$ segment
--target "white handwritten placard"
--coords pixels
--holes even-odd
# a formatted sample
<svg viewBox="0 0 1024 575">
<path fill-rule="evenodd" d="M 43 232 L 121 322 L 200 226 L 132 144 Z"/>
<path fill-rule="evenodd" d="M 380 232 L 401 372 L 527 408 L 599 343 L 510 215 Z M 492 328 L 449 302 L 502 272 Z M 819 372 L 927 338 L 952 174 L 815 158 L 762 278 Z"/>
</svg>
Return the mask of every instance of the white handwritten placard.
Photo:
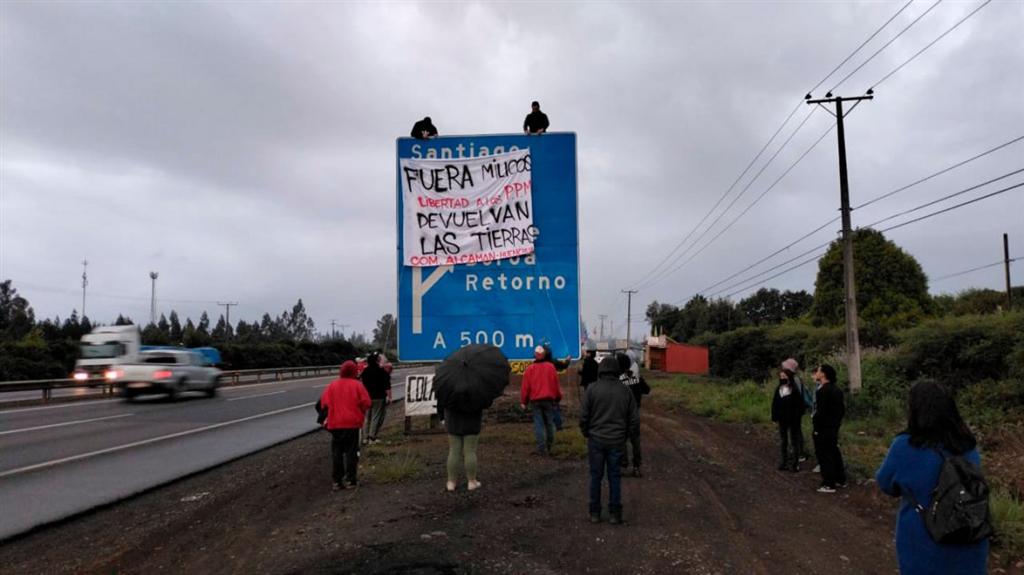
<svg viewBox="0 0 1024 575">
<path fill-rule="evenodd" d="M 461 159 L 401 159 L 400 164 L 403 198 L 403 263 L 407 266 L 431 266 L 476 263 L 523 256 L 534 252 L 534 242 L 540 232 L 533 224 L 531 157 L 529 148 L 498 155 Z"/>
</svg>

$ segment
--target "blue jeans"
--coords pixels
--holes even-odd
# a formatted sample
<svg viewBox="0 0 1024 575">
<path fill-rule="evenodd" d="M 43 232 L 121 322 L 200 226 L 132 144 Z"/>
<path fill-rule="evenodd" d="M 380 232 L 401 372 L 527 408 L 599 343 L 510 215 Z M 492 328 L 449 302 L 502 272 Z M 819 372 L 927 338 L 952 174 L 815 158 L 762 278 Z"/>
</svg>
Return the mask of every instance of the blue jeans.
<svg viewBox="0 0 1024 575">
<path fill-rule="evenodd" d="M 548 453 L 553 445 L 555 434 L 554 413 L 555 405 L 553 401 L 549 400 L 540 400 L 531 403 L 534 426 L 534 430 L 538 451 L 543 454 Z"/>
<path fill-rule="evenodd" d="M 588 442 L 588 457 L 590 469 L 590 498 L 589 509 L 591 513 L 601 513 L 601 497 L 603 476 L 607 470 L 609 489 L 609 512 L 614 513 L 622 513 L 621 494 L 621 474 L 620 463 L 624 450 L 625 444 L 612 445 L 590 438 Z"/>
</svg>

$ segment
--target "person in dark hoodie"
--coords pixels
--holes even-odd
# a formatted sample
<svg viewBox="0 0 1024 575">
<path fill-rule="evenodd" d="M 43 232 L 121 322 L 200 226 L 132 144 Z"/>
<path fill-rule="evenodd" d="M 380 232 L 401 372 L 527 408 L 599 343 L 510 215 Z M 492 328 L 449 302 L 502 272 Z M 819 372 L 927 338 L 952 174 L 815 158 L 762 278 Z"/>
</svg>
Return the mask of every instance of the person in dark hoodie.
<svg viewBox="0 0 1024 575">
<path fill-rule="evenodd" d="M 619 363 L 611 355 L 599 362 L 599 379 L 588 387 L 581 402 L 580 425 L 582 435 L 587 439 L 590 474 L 589 503 L 590 521 L 597 524 L 601 519 L 601 498 L 603 478 L 607 472 L 609 488 L 609 523 L 622 524 L 620 460 L 623 454 L 627 438 L 637 433 L 639 426 L 639 417 L 634 396 L 619 380 Z"/>
<path fill-rule="evenodd" d="M 777 422 L 780 436 L 780 459 L 779 470 L 789 470 L 795 472 L 799 470 L 799 457 L 802 452 L 802 435 L 800 431 L 801 419 L 806 409 L 802 395 L 792 371 L 784 368 L 779 374 L 779 384 L 774 393 L 771 408 L 771 417 L 773 422 Z M 792 443 L 792 454 L 789 448 Z"/>
<path fill-rule="evenodd" d="M 616 358 L 621 374 L 619 379 L 632 393 L 637 407 L 638 413 L 641 406 L 642 396 L 650 393 L 650 388 L 646 381 L 639 374 L 639 367 L 630 356 L 624 353 L 617 353 Z M 629 437 L 629 443 L 624 450 L 620 466 L 624 469 L 628 468 L 630 462 L 629 451 L 631 446 L 632 451 L 633 477 L 642 477 L 641 468 L 642 456 L 639 427 L 638 425 L 636 432 Z"/>
<path fill-rule="evenodd" d="M 372 352 L 367 358 L 367 364 L 360 377 L 372 401 L 372 406 L 366 421 L 364 443 L 377 443 L 379 433 L 385 419 L 387 405 L 391 402 L 392 395 L 390 374 L 380 366 L 380 355 Z"/>
<path fill-rule="evenodd" d="M 357 486 L 357 476 L 359 440 L 359 432 L 365 416 L 371 405 L 371 400 L 366 390 L 357 378 L 358 369 L 354 361 L 347 361 L 340 366 L 339 378 L 331 382 L 324 390 L 316 406 L 318 413 L 318 422 L 332 434 L 332 467 L 333 489 L 338 490 Z"/>
<path fill-rule="evenodd" d="M 418 139 L 424 140 L 437 137 L 438 133 L 437 129 L 432 123 L 431 118 L 428 116 L 415 123 L 411 131 L 411 137 Z"/>
</svg>

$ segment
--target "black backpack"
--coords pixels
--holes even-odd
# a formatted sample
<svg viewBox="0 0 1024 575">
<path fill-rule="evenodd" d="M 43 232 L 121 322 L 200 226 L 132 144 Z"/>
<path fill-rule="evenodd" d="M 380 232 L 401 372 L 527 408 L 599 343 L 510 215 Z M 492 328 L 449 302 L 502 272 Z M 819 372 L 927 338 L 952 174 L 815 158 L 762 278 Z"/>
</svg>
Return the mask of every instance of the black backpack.
<svg viewBox="0 0 1024 575">
<path fill-rule="evenodd" d="M 980 542 L 993 534 L 989 505 L 989 487 L 979 468 L 962 456 L 948 456 L 940 450 L 936 450 L 943 459 L 940 469 L 938 483 L 933 491 L 931 504 L 925 509 L 907 489 L 906 494 L 921 517 L 928 532 L 936 543 L 948 545 L 965 545 Z"/>
</svg>

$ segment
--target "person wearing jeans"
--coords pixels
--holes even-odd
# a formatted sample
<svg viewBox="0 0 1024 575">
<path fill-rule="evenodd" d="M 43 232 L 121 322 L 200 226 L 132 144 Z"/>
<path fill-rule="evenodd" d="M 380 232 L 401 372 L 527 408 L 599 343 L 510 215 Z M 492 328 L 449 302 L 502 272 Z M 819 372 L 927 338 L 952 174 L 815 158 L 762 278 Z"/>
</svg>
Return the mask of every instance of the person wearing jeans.
<svg viewBox="0 0 1024 575">
<path fill-rule="evenodd" d="M 546 350 L 541 346 L 536 346 L 535 351 L 535 362 L 528 367 L 523 376 L 521 387 L 521 406 L 524 410 L 529 406 L 533 412 L 534 430 L 539 455 L 549 455 L 555 439 L 555 430 L 554 413 L 555 407 L 562 397 L 556 369 L 552 362 L 546 360 Z"/>
<path fill-rule="evenodd" d="M 590 489 L 589 510 L 591 523 L 601 522 L 603 477 L 607 474 L 609 487 L 609 523 L 622 524 L 623 512 L 621 500 L 621 478 L 620 463 L 627 439 L 639 432 L 639 416 L 633 393 L 619 381 L 619 364 L 615 357 L 609 356 L 600 361 L 597 381 L 589 385 L 581 401 L 580 426 L 583 436 L 587 439 L 590 474 Z"/>
<path fill-rule="evenodd" d="M 390 375 L 380 364 L 380 355 L 372 352 L 367 358 L 367 364 L 360 377 L 372 401 L 372 405 L 365 423 L 364 443 L 377 443 L 380 430 L 383 425 L 386 415 L 387 406 L 392 396 Z"/>
</svg>

